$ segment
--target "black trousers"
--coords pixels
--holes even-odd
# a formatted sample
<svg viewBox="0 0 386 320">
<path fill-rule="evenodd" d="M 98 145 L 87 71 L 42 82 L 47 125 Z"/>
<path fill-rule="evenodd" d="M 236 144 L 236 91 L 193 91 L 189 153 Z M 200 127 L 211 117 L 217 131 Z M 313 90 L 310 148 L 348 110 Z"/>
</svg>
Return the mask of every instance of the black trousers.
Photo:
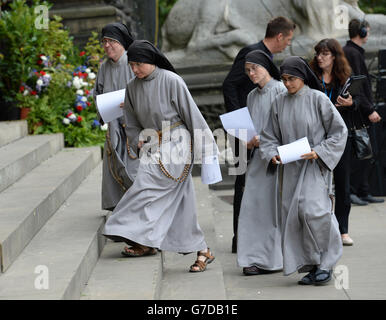
<svg viewBox="0 0 386 320">
<path fill-rule="evenodd" d="M 340 160 L 335 168 L 333 172 L 334 176 L 335 188 L 335 215 L 339 224 L 339 229 L 341 234 L 345 234 L 348 233 L 349 214 L 351 209 L 350 190 L 350 184 L 351 162 L 353 157 L 352 152 L 352 138 L 348 137 L 345 149 Z"/>
<path fill-rule="evenodd" d="M 234 235 L 232 241 L 232 252 L 235 252 L 237 249 L 237 237 L 238 223 L 241 206 L 242 199 L 245 186 L 245 172 L 244 174 L 240 174 L 236 176 L 234 188 L 233 209 L 233 231 Z M 240 144 L 243 145 L 238 138 L 234 138 L 235 146 L 234 151 L 235 153 L 235 157 L 240 157 L 240 161 L 248 161 L 251 156 L 250 150 L 246 150 L 246 158 L 239 153 L 241 152 L 245 152 L 245 149 L 240 151 Z M 236 168 L 240 167 L 240 162 L 235 165 Z M 246 169 L 246 162 L 241 167 Z"/>
<path fill-rule="evenodd" d="M 236 248 L 237 246 L 237 238 L 238 222 L 240 211 L 243 194 L 245 185 L 245 174 L 242 174 L 237 176 L 235 182 L 234 188 L 233 209 L 233 232 L 234 234 L 232 242 L 232 248 Z"/>
<path fill-rule="evenodd" d="M 367 196 L 370 192 L 370 188 L 369 184 L 368 179 L 370 173 L 371 165 L 371 159 L 363 160 L 358 160 L 354 158 L 352 162 L 351 179 L 351 192 L 359 197 L 363 197 Z"/>
</svg>

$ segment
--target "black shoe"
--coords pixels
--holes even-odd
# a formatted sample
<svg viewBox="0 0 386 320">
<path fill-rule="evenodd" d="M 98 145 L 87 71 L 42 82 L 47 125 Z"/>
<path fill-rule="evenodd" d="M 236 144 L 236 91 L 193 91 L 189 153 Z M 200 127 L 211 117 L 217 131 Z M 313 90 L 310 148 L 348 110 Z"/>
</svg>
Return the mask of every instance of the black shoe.
<svg viewBox="0 0 386 320">
<path fill-rule="evenodd" d="M 320 286 L 325 285 L 330 281 L 332 277 L 332 273 L 331 270 L 328 271 L 320 269 L 317 269 L 317 270 L 314 275 L 314 285 L 316 286 Z"/>
<path fill-rule="evenodd" d="M 244 275 L 248 276 L 252 275 L 256 275 L 267 274 L 275 272 L 275 271 L 266 270 L 259 268 L 256 266 L 252 266 L 250 267 L 244 267 L 243 270 Z"/>
<path fill-rule="evenodd" d="M 366 202 L 373 203 L 383 203 L 384 201 L 384 199 L 378 199 L 369 194 L 365 197 L 360 197 L 360 199 Z"/>
<path fill-rule="evenodd" d="M 299 285 L 311 285 L 315 284 L 315 273 L 317 269 L 315 266 L 314 269 L 305 276 L 299 281 L 298 282 Z"/>
<path fill-rule="evenodd" d="M 355 204 L 361 206 L 368 205 L 368 202 L 361 199 L 356 195 L 354 194 L 350 194 L 350 199 L 352 204 Z"/>
</svg>

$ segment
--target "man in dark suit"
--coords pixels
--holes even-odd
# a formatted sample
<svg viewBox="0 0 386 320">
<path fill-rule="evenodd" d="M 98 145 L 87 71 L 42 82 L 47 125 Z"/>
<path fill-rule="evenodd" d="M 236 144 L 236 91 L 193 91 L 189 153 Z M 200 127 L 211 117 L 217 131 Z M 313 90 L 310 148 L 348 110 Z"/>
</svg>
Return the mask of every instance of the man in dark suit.
<svg viewBox="0 0 386 320">
<path fill-rule="evenodd" d="M 256 87 L 246 74 L 244 69 L 245 57 L 249 52 L 259 49 L 265 52 L 273 59 L 273 54 L 282 52 L 291 42 L 296 25 L 291 21 L 284 17 L 276 17 L 269 22 L 266 29 L 266 33 L 264 39 L 257 43 L 249 45 L 241 49 L 237 55 L 231 68 L 223 83 L 223 89 L 224 101 L 227 112 L 230 112 L 246 106 L 247 97 L 250 91 Z M 245 173 L 243 172 L 236 176 L 234 199 L 233 204 L 233 224 L 234 236 L 232 242 L 232 252 L 237 253 L 237 235 L 238 219 L 245 181 Z M 241 150 L 239 150 L 239 142 L 236 138 L 235 145 L 235 157 L 239 157 Z M 237 166 L 241 167 L 240 160 Z"/>
<path fill-rule="evenodd" d="M 343 48 L 345 55 L 351 66 L 353 75 L 366 75 L 368 80 L 363 87 L 363 91 L 361 96 L 360 111 L 365 124 L 369 127 L 370 138 L 373 132 L 371 127 L 373 123 L 379 122 L 381 118 L 374 108 L 372 96 L 370 77 L 365 62 L 365 51 L 362 46 L 366 43 L 370 33 L 370 24 L 365 20 L 352 19 L 349 23 L 349 35 L 350 39 Z M 370 171 L 371 160 L 361 160 L 353 159 L 352 164 L 352 170 L 350 179 L 351 183 L 351 202 L 358 205 L 365 205 L 371 203 L 383 202 L 385 200 L 374 198 L 369 192 L 370 189 L 368 179 Z"/>
</svg>

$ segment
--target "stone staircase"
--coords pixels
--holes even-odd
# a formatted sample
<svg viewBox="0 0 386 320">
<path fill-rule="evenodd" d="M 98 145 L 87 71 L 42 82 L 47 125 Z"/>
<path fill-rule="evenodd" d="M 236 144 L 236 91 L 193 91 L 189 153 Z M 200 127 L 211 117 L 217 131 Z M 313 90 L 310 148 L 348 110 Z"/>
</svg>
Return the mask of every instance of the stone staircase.
<svg viewBox="0 0 386 320">
<path fill-rule="evenodd" d="M 0 282 L 0 300 L 48 300 L 70 299 L 75 300 L 96 300 L 100 299 L 115 300 L 131 299 L 135 300 L 194 299 L 226 299 L 222 267 L 220 258 L 210 265 L 205 273 L 194 274 L 187 271 L 196 258 L 195 254 L 183 256 L 175 253 L 163 252 L 151 257 L 135 258 L 123 258 L 120 253 L 126 244 L 107 240 L 101 234 L 108 213 L 100 209 L 101 178 L 102 168 L 100 149 L 96 147 L 86 148 L 63 148 L 63 134 L 28 136 L 27 125 L 23 120 L 22 121 L 0 122 L 0 259 L 1 263 Z M 211 249 L 216 253 L 216 241 L 213 215 L 214 209 L 207 186 L 201 184 L 200 177 L 194 177 L 199 221 Z"/>
<path fill-rule="evenodd" d="M 27 136 L 27 123 L 23 121 L 12 121 L 10 122 L 0 122 L 0 259 L 1 263 L 0 284 L 0 299 L 78 299 L 96 263 L 105 242 L 101 232 L 107 214 L 100 209 L 101 163 L 101 152 L 99 147 L 83 148 L 64 148 L 63 134 Z"/>
<path fill-rule="evenodd" d="M 63 138 L 62 134 L 52 135 L 28 136 L 26 123 L 22 121 L 0 122 L 0 300 L 146 300 L 167 300 L 204 301 L 222 300 L 309 299 L 345 300 L 350 299 L 384 299 L 386 295 L 384 269 L 386 258 L 383 248 L 386 241 L 386 203 L 357 207 L 353 206 L 350 216 L 351 233 L 357 242 L 353 247 L 346 247 L 338 267 L 349 268 L 349 290 L 340 288 L 335 280 L 325 287 L 306 287 L 296 285 L 301 276 L 296 273 L 286 278 L 280 272 L 258 277 L 243 277 L 241 268 L 237 266 L 236 255 L 230 252 L 232 235 L 232 207 L 233 189 L 214 189 L 202 184 L 199 176 L 194 176 L 198 219 L 209 246 L 217 257 L 204 273 L 189 273 L 188 269 L 195 259 L 195 254 L 185 255 L 169 252 L 141 258 L 123 258 L 120 253 L 126 244 L 107 240 L 101 234 L 108 213 L 100 209 L 101 167 L 100 148 L 63 148 Z"/>
</svg>

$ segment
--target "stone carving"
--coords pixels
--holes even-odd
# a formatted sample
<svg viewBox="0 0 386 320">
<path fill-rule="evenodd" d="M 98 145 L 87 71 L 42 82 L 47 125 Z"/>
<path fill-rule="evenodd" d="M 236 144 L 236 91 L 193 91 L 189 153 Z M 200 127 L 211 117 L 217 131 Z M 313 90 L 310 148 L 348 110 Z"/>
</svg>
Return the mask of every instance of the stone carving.
<svg viewBox="0 0 386 320">
<path fill-rule="evenodd" d="M 357 0 L 202 0 L 179 0 L 172 9 L 162 29 L 162 48 L 170 60 L 177 66 L 230 63 L 242 46 L 257 42 L 264 37 L 267 22 L 273 17 L 281 15 L 292 19 L 297 25 L 294 39 L 292 44 L 281 56 L 290 54 L 306 56 L 311 53 L 316 42 L 323 38 L 330 37 L 337 38 L 343 45 L 348 37 L 347 27 L 349 19 L 365 17 L 371 26 L 371 36 L 366 47 L 366 51 L 370 52 L 386 46 L 386 16 L 377 14 L 366 15 L 359 9 Z M 280 55 L 275 56 L 280 59 Z"/>
</svg>

